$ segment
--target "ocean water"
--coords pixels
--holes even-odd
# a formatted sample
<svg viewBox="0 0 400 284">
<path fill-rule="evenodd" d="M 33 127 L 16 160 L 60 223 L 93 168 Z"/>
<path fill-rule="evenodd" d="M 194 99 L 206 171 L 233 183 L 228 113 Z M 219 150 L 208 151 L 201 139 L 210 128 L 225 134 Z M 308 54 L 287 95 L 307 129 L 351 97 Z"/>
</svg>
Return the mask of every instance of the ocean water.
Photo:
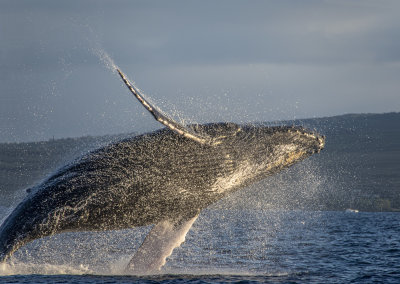
<svg viewBox="0 0 400 284">
<path fill-rule="evenodd" d="M 10 262 L 0 268 L 0 282 L 7 283 L 200 283 L 222 283 L 231 282 L 256 283 L 400 283 L 400 213 L 365 213 L 297 211 L 227 210 L 208 209 L 202 213 L 189 232 L 184 243 L 168 258 L 167 263 L 157 275 L 140 276 L 124 275 L 123 269 L 140 243 L 151 228 L 143 228 L 113 232 L 66 233 L 35 241 L 20 249 L 14 256 Z"/>
</svg>

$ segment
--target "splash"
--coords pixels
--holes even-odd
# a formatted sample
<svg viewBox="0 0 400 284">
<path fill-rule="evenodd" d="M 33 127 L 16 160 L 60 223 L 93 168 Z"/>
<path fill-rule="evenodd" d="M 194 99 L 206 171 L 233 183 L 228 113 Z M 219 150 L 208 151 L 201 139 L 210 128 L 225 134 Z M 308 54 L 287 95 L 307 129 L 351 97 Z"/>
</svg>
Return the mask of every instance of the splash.
<svg viewBox="0 0 400 284">
<path fill-rule="evenodd" d="M 153 99 L 147 95 L 139 88 L 137 86 L 134 81 L 130 79 L 124 74 L 126 76 L 130 83 L 134 88 L 139 91 L 141 96 L 152 105 L 156 107 L 158 111 L 164 115 L 172 118 L 177 121 L 182 125 L 197 124 L 198 121 L 188 115 L 183 113 L 182 111 L 177 109 L 176 105 L 169 103 L 171 102 L 165 101 L 157 102 Z M 104 49 L 100 48 L 96 48 L 92 49 L 93 55 L 96 55 L 102 63 L 107 69 L 111 70 L 113 74 L 117 74 L 120 68 L 111 57 Z M 167 112 L 163 111 L 163 109 L 167 109 Z M 200 107 L 203 103 L 199 103 Z M 158 106 L 161 105 L 161 108 Z"/>
<path fill-rule="evenodd" d="M 0 264 L 0 276 L 19 275 L 37 274 L 50 275 L 70 274 L 75 275 L 94 274 L 87 266 L 81 265 L 77 267 L 73 267 L 69 265 L 60 265 L 44 264 L 24 263 L 18 262 L 16 263 L 4 263 Z"/>
<path fill-rule="evenodd" d="M 2 271 L 6 274 L 8 273 L 13 274 L 30 274 L 34 273 L 49 274 L 84 274 L 97 272 L 101 270 L 92 269 L 89 265 L 83 263 L 76 266 L 78 267 L 61 264 L 47 264 L 46 262 L 39 264 L 30 263 L 28 258 L 26 262 L 17 262 L 6 264 L 2 267 Z M 145 262 L 144 265 L 152 265 L 155 260 L 157 269 L 164 264 L 167 257 L 171 255 L 173 248 L 180 245 L 185 238 L 187 230 L 190 228 L 192 221 L 188 228 L 184 227 L 182 231 L 174 232 L 172 228 L 166 226 L 167 228 L 162 227 L 163 230 L 171 231 L 171 233 L 166 236 L 172 242 L 163 247 L 153 247 L 152 243 L 150 246 L 151 250 L 161 251 L 161 257 L 156 257 L 149 263 Z M 246 166 L 245 169 L 241 169 L 234 175 L 232 179 L 221 179 L 217 180 L 215 187 L 217 191 L 225 187 L 234 187 L 243 177 L 247 175 L 245 170 L 250 168 Z M 97 50 L 97 55 L 107 68 L 111 70 L 114 74 L 118 69 L 118 67 L 109 55 L 103 50 Z M 53 255 L 58 250 L 68 257 L 72 256 L 68 252 L 68 250 L 56 246 L 54 249 L 49 249 Z M 120 271 L 120 267 L 125 261 L 125 259 L 114 262 L 119 264 L 114 268 L 113 272 Z M 149 256 L 146 254 L 139 254 L 140 258 L 138 263 L 134 262 L 134 267 L 138 264 L 139 266 L 143 264 L 139 261 L 145 260 L 145 256 Z M 164 245 L 164 242 L 158 242 L 160 238 L 156 238 L 156 245 Z M 112 254 L 112 249 L 105 249 L 108 253 Z M 78 250 L 82 243 L 82 241 L 80 241 L 76 249 Z M 123 246 L 122 250 L 126 252 L 127 246 Z M 87 260 L 89 263 L 92 259 L 87 255 Z M 39 255 L 42 255 L 42 249 L 40 249 Z M 101 246 L 104 248 L 108 248 L 110 246 Z M 103 256 L 97 255 L 97 259 Z M 160 228 L 156 224 L 155 228 Z M 142 251 L 139 247 L 139 253 Z M 70 242 L 67 246 L 71 246 Z M 75 245 L 71 247 L 75 249 Z"/>
<path fill-rule="evenodd" d="M 103 49 L 93 49 L 93 52 L 107 68 L 108 69 L 112 71 L 113 73 L 117 73 L 117 69 L 119 69 L 119 68 L 114 61 L 107 52 Z"/>
<path fill-rule="evenodd" d="M 36 240 L 19 249 L 12 257 L 9 261 L 0 265 L 0 276 L 20 274 L 39 274 L 46 275 L 63 274 L 80 275 L 84 274 L 103 275 L 119 275 L 126 274 L 125 269 L 135 251 L 151 228 L 145 227 L 133 229 L 116 231 L 96 232 L 76 232 L 64 233 Z"/>
<path fill-rule="evenodd" d="M 105 50 L 100 48 L 95 48 L 97 49 L 93 49 L 93 53 L 96 55 L 106 68 L 110 70 L 114 74 L 118 74 L 119 67 L 111 57 Z M 134 88 L 138 90 L 142 93 L 143 93 L 136 85 L 133 81 L 129 79 L 130 83 L 132 84 Z M 147 100 L 148 100 L 147 96 L 146 99 Z"/>
<path fill-rule="evenodd" d="M 95 48 L 97 49 L 93 49 L 93 53 L 96 55 L 106 68 L 110 70 L 113 74 L 118 74 L 119 67 L 111 57 L 105 50 L 100 48 Z M 155 102 L 150 98 L 139 88 L 137 86 L 134 81 L 130 79 L 124 73 L 124 75 L 129 82 L 133 87 L 135 89 L 139 91 L 141 96 L 152 105 L 153 105 L 157 107 L 158 111 L 162 112 L 157 106 Z"/>
</svg>

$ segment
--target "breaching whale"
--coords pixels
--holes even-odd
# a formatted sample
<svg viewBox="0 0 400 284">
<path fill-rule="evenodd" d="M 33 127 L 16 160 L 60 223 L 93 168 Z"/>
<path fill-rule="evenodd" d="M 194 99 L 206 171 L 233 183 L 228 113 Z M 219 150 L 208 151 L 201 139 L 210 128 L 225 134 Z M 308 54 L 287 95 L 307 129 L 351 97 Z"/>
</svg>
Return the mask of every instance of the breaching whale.
<svg viewBox="0 0 400 284">
<path fill-rule="evenodd" d="M 70 231 L 92 231 L 115 230 L 141 226 L 154 225 L 142 244 L 127 266 L 127 271 L 134 273 L 151 273 L 160 269 L 174 248 L 183 242 L 186 234 L 199 214 L 201 210 L 231 193 L 263 179 L 292 165 L 319 151 L 324 147 L 325 137 L 301 127 L 287 126 L 268 127 L 261 125 L 240 125 L 233 123 L 216 123 L 185 125 L 176 122 L 146 100 L 138 89 L 131 83 L 120 69 L 115 68 L 129 90 L 154 117 L 158 121 L 166 126 L 162 129 L 137 136 L 120 140 L 93 151 L 60 168 L 41 183 L 29 189 L 26 197 L 7 218 L 0 227 L 0 262 L 4 262 L 19 248 L 29 242 L 42 237 Z"/>
</svg>

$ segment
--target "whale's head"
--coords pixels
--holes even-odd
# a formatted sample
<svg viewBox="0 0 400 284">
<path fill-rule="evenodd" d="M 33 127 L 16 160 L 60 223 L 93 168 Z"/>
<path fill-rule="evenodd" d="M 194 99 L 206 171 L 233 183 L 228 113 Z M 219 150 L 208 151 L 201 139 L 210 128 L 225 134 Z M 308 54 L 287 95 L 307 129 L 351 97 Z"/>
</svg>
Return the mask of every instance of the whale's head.
<svg viewBox="0 0 400 284">
<path fill-rule="evenodd" d="M 240 127 L 231 142 L 241 146 L 236 150 L 240 159 L 253 165 L 253 173 L 261 178 L 279 171 L 292 165 L 316 153 L 318 153 L 325 147 L 325 137 L 315 132 L 299 126 L 278 126 L 272 127 L 266 126 L 249 125 Z"/>
<path fill-rule="evenodd" d="M 318 153 L 325 147 L 325 137 L 315 132 L 299 126 L 280 126 L 250 125 L 240 125 L 232 123 L 224 123 L 222 124 L 209 124 L 207 131 L 208 135 L 215 137 L 214 145 L 228 152 L 239 164 L 246 165 L 250 176 L 262 178 L 277 172 L 294 164 L 316 153 Z"/>
<path fill-rule="evenodd" d="M 302 153 L 309 155 L 320 152 L 325 147 L 325 137 L 315 132 L 300 126 L 267 126 L 247 125 L 239 128 L 233 143 L 243 143 L 251 147 L 248 152 L 252 155 L 258 155 L 262 159 L 265 155 L 270 156 L 271 154 L 275 155 L 286 156 L 300 155 Z"/>
</svg>

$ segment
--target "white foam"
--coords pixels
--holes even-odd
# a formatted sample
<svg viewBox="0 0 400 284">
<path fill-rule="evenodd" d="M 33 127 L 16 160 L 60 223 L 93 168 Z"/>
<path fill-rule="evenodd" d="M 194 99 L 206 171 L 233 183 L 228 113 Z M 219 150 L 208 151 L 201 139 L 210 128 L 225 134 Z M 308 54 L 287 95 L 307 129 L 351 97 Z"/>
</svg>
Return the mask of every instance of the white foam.
<svg viewBox="0 0 400 284">
<path fill-rule="evenodd" d="M 12 263 L 4 263 L 0 264 L 0 275 L 2 276 L 22 274 L 26 275 L 27 274 L 40 274 L 47 275 L 70 274 L 79 275 L 88 274 L 94 274 L 87 266 L 83 265 L 78 265 L 77 267 L 73 267 L 69 265 L 61 265 L 43 264 L 25 263 L 19 262 L 15 263 L 11 262 Z"/>
</svg>

